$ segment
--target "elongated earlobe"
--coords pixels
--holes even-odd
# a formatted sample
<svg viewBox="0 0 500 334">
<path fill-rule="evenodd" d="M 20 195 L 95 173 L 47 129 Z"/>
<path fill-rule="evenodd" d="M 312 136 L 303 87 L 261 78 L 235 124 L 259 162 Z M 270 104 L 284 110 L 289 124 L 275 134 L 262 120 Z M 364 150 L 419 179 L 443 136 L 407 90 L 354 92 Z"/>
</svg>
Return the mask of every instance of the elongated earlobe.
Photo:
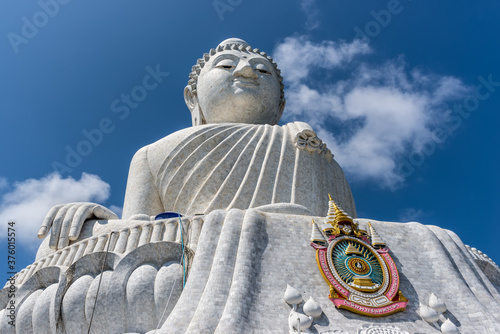
<svg viewBox="0 0 500 334">
<path fill-rule="evenodd" d="M 206 124 L 206 121 L 202 112 L 199 106 L 199 105 L 196 93 L 190 85 L 187 85 L 184 90 L 184 99 L 187 106 L 191 113 L 192 119 L 192 125 L 195 126 L 199 125 Z"/>
<path fill-rule="evenodd" d="M 187 106 L 191 112 L 192 112 L 198 102 L 197 99 L 196 92 L 193 92 L 193 90 L 191 86 L 189 85 L 187 85 L 184 90 L 184 99 Z"/>
</svg>

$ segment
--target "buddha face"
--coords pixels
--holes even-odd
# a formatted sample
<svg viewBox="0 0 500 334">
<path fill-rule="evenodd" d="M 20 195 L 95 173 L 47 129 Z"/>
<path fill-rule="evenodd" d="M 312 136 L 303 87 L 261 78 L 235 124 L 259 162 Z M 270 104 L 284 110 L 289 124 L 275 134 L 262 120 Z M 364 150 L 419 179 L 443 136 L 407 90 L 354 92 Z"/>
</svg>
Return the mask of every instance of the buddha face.
<svg viewBox="0 0 500 334">
<path fill-rule="evenodd" d="M 206 123 L 222 123 L 227 122 L 257 124 L 274 124 L 278 122 L 283 107 L 280 103 L 280 82 L 272 64 L 264 57 L 258 54 L 235 50 L 226 50 L 215 54 L 210 58 L 201 71 L 197 83 L 197 93 L 192 99 L 193 107 L 198 107 Z"/>
</svg>

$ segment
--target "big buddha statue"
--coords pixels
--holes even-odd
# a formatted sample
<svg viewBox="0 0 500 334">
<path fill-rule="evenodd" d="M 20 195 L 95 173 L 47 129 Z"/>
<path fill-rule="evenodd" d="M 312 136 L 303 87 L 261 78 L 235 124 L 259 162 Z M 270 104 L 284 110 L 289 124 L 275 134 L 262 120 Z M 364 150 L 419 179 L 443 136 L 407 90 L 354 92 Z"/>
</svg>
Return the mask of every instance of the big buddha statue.
<svg viewBox="0 0 500 334">
<path fill-rule="evenodd" d="M 131 161 L 121 220 L 108 209 L 96 203 L 72 203 L 55 206 L 49 211 L 39 231 L 39 238 L 45 238 L 34 262 L 15 277 L 16 297 L 15 327 L 9 323 L 9 283 L 0 293 L 0 333 L 345 333 L 500 333 L 500 269 L 481 253 L 464 245 L 454 232 L 413 222 L 405 224 L 358 219 L 352 194 L 343 172 L 330 151 L 308 124 L 300 122 L 277 125 L 285 109 L 284 84 L 278 67 L 271 57 L 240 39 L 230 37 L 206 54 L 193 66 L 184 94 L 186 104 L 191 113 L 193 126 L 176 132 L 140 149 Z"/>
</svg>

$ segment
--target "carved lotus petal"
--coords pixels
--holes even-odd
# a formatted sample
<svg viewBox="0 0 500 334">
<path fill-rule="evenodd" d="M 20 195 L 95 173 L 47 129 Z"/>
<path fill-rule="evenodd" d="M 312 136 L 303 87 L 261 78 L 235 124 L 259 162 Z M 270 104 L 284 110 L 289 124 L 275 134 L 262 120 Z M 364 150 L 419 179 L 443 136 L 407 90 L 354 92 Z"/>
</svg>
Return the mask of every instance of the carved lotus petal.
<svg viewBox="0 0 500 334">
<path fill-rule="evenodd" d="M 458 334 L 460 333 L 457 327 L 448 319 L 441 325 L 441 332 L 445 334 Z"/>
<path fill-rule="evenodd" d="M 303 299 L 301 294 L 298 290 L 287 284 L 287 288 L 284 295 L 285 302 L 286 302 L 291 305 L 298 304 L 300 304 L 301 303 Z"/>
<path fill-rule="evenodd" d="M 444 302 L 440 299 L 433 293 L 432 293 L 429 298 L 429 306 L 435 310 L 439 313 L 443 313 L 446 312 L 447 308 Z"/>
<path fill-rule="evenodd" d="M 439 319 L 440 315 L 433 309 L 422 304 L 420 304 L 420 308 L 418 310 L 419 314 L 422 318 L 422 319 L 431 324 L 435 322 Z"/>
<path fill-rule="evenodd" d="M 322 310 L 319 304 L 315 301 L 314 301 L 312 297 L 310 297 L 303 307 L 303 310 L 305 314 L 314 317 L 312 318 L 317 318 L 321 316 L 322 312 Z"/>
</svg>

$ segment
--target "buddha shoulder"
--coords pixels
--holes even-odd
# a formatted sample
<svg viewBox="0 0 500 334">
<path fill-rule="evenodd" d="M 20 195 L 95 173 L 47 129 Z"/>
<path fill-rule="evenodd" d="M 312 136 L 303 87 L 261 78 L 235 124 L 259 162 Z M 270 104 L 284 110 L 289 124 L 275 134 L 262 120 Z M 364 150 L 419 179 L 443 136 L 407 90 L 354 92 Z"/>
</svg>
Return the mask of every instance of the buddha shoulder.
<svg viewBox="0 0 500 334">
<path fill-rule="evenodd" d="M 285 141 L 299 149 L 324 155 L 327 160 L 332 161 L 332 156 L 331 152 L 308 124 L 301 122 L 292 122 L 282 126 L 276 125 L 262 125 L 238 123 L 229 123 L 209 124 L 191 127 L 179 130 L 149 145 L 142 147 L 135 155 L 133 161 L 146 161 L 149 166 L 155 169 L 165 162 L 165 159 L 186 159 L 190 155 L 200 152 L 200 154 L 205 154 L 212 149 L 216 148 L 218 144 L 225 140 L 225 144 L 228 150 L 232 145 L 236 145 L 237 140 L 247 141 L 251 136 L 257 136 L 260 138 L 279 136 Z M 276 144 L 279 144 L 275 137 Z"/>
</svg>

